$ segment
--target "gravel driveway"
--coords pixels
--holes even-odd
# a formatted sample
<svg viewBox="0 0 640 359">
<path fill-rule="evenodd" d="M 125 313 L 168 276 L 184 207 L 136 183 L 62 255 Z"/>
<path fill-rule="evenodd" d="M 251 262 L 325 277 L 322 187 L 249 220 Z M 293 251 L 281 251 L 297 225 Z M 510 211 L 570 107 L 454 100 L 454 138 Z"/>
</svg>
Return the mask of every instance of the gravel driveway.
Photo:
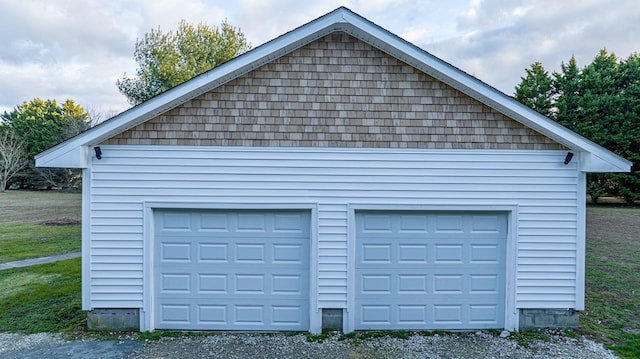
<svg viewBox="0 0 640 359">
<path fill-rule="evenodd" d="M 341 335 L 333 335 L 321 343 L 307 341 L 306 335 L 266 334 L 221 334 L 202 336 L 188 336 L 177 338 L 165 338 L 155 341 L 130 339 L 125 337 L 118 340 L 105 340 L 87 339 L 68 341 L 56 334 L 38 334 L 28 335 L 0 333 L 0 357 L 7 359 L 65 358 L 96 359 L 134 358 L 138 359 L 201 358 L 317 358 L 325 359 L 340 358 L 354 359 L 375 358 L 561 358 L 601 359 L 616 358 L 611 352 L 604 349 L 602 345 L 584 338 L 576 339 L 552 335 L 549 342 L 538 341 L 525 348 L 518 345 L 515 341 L 482 332 L 427 336 L 413 335 L 408 340 L 388 337 L 362 340 L 341 340 Z"/>
</svg>

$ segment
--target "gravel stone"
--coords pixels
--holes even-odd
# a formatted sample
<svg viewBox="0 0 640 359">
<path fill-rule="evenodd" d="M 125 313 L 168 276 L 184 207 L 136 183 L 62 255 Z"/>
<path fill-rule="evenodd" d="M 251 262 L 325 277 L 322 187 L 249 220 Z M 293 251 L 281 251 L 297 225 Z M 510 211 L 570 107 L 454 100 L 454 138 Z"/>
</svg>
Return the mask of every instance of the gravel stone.
<svg viewBox="0 0 640 359">
<path fill-rule="evenodd" d="M 465 332 L 428 336 L 415 334 L 406 339 L 391 337 L 383 337 L 371 339 L 346 339 L 339 334 L 333 334 L 323 341 L 309 342 L 305 334 L 262 334 L 220 333 L 153 340 L 140 340 L 125 336 L 117 340 L 104 340 L 90 339 L 66 340 L 57 334 L 36 334 L 28 335 L 0 333 L 0 357 L 5 359 L 58 358 L 100 359 L 104 358 L 143 359 L 200 358 L 253 358 L 286 359 L 292 358 L 327 359 L 335 358 L 368 359 L 396 358 L 401 359 L 451 359 L 484 358 L 552 359 L 567 358 L 594 359 L 610 359 L 617 358 L 600 344 L 584 338 L 574 339 L 558 335 L 550 335 L 550 342 L 536 341 L 526 348 L 509 339 L 480 331 L 475 333 Z"/>
</svg>

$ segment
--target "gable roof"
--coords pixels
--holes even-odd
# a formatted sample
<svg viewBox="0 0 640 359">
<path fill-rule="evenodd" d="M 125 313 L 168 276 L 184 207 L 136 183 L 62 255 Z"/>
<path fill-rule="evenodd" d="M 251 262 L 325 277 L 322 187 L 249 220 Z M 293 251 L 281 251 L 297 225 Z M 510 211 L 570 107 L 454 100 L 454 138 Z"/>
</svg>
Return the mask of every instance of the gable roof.
<svg viewBox="0 0 640 359">
<path fill-rule="evenodd" d="M 124 112 L 103 123 L 36 156 L 36 165 L 40 167 L 56 167 L 87 168 L 92 146 L 151 119 L 183 103 L 262 66 L 303 46 L 334 32 L 344 32 L 394 57 L 475 99 L 572 150 L 580 153 L 581 169 L 586 172 L 628 172 L 631 166 L 630 162 L 573 132 L 516 101 L 503 93 L 395 35 L 344 7 L 341 7 L 325 15 L 256 48 Z"/>
</svg>

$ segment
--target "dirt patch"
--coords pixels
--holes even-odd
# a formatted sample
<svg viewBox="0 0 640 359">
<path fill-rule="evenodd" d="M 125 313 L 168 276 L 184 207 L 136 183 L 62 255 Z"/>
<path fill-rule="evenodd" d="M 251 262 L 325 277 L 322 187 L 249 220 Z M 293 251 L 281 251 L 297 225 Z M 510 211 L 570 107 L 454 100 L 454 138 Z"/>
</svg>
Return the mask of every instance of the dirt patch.
<svg viewBox="0 0 640 359">
<path fill-rule="evenodd" d="M 81 221 L 71 218 L 59 218 L 57 219 L 53 219 L 42 222 L 41 224 L 45 226 L 76 226 L 81 224 Z"/>
</svg>

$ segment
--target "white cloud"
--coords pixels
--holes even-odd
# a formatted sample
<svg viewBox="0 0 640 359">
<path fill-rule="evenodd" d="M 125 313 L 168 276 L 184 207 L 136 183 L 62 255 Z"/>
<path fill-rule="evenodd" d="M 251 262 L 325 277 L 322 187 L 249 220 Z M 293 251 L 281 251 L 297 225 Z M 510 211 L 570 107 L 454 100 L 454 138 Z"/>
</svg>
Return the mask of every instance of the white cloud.
<svg viewBox="0 0 640 359">
<path fill-rule="evenodd" d="M 600 49 L 605 47 L 624 57 L 638 50 L 634 36 L 640 32 L 640 9 L 633 0 L 619 1 L 614 4 L 603 1 L 588 1 L 572 0 L 559 2 L 547 0 L 515 1 L 491 0 L 479 1 L 473 0 L 469 9 L 458 18 L 459 36 L 425 46 L 428 50 L 508 94 L 512 94 L 526 68 L 535 61 L 540 61 L 550 71 L 559 69 L 561 62 L 566 62 L 575 54 L 580 66 L 590 63 Z"/>
</svg>

